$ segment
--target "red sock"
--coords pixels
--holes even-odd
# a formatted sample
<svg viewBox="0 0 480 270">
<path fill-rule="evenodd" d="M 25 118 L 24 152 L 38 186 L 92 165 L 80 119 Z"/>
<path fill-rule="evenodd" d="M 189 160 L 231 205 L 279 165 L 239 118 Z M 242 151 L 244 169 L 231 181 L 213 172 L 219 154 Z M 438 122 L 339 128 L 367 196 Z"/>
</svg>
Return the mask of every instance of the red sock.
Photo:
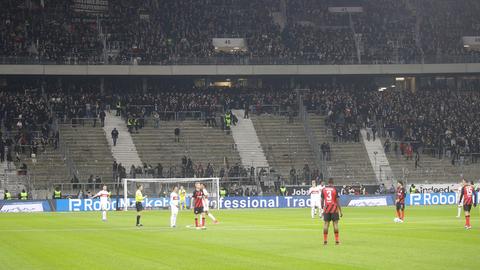
<svg viewBox="0 0 480 270">
<path fill-rule="evenodd" d="M 339 240 L 339 232 L 335 232 L 334 235 L 335 233 L 335 241 L 338 242 Z"/>
<path fill-rule="evenodd" d="M 195 218 L 195 226 L 198 227 L 198 218 Z"/>
<path fill-rule="evenodd" d="M 401 219 L 404 220 L 404 211 L 401 211 Z"/>
<path fill-rule="evenodd" d="M 395 211 L 397 212 L 397 217 L 400 218 L 401 218 L 401 215 L 399 210 Z"/>
<path fill-rule="evenodd" d="M 202 218 L 202 227 L 205 226 L 205 218 Z"/>
<path fill-rule="evenodd" d="M 324 238 L 324 242 L 326 242 L 328 238 L 328 233 L 325 233 L 323 234 Z"/>
<path fill-rule="evenodd" d="M 465 216 L 466 220 L 466 226 L 470 226 L 470 216 Z"/>
</svg>

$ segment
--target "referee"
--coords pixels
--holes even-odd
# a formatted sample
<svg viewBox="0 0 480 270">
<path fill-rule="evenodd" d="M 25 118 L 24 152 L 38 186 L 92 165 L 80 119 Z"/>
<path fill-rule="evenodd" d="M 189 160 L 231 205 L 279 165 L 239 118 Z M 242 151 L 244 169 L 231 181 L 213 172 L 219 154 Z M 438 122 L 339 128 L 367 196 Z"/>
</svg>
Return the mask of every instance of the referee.
<svg viewBox="0 0 480 270">
<path fill-rule="evenodd" d="M 139 185 L 137 188 L 136 194 L 135 197 L 137 215 L 136 220 L 136 226 L 139 227 L 143 226 L 140 222 L 141 217 L 141 213 L 143 210 L 143 205 L 142 203 L 146 196 L 144 198 L 142 194 L 143 189 L 143 185 Z"/>
</svg>

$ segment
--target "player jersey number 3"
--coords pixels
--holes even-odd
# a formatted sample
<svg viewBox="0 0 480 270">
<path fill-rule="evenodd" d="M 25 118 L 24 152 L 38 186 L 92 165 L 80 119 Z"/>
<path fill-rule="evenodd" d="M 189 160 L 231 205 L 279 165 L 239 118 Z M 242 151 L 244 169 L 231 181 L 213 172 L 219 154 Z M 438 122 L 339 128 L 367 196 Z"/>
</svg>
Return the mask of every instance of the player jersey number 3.
<svg viewBox="0 0 480 270">
<path fill-rule="evenodd" d="M 327 195 L 326 200 L 329 202 L 333 201 L 332 200 L 332 191 L 330 190 L 326 190 Z"/>
</svg>

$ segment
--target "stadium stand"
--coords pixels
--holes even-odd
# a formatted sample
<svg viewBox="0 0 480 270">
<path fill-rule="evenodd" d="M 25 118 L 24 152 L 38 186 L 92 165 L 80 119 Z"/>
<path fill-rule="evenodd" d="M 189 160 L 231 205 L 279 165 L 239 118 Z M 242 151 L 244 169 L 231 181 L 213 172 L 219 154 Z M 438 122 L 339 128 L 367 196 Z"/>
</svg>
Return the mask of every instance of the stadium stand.
<svg viewBox="0 0 480 270">
<path fill-rule="evenodd" d="M 352 63 L 471 62 L 479 57 L 479 53 L 464 47 L 460 43 L 462 36 L 471 36 L 478 33 L 478 13 L 480 5 L 474 1 L 464 0 L 460 3 L 445 1 L 413 1 L 399 0 L 343 1 L 339 2 L 304 0 L 287 1 L 197 0 L 131 2 L 111 1 L 105 6 L 96 6 L 97 10 L 86 12 L 79 7 L 75 1 L 60 2 L 56 1 L 30 1 L 28 5 L 7 1 L 0 4 L 1 35 L 0 54 L 5 62 L 48 62 L 72 64 L 87 63 L 135 64 L 182 63 L 292 63 L 296 62 L 345 64 Z M 226 53 L 217 51 L 212 43 L 212 38 L 244 38 L 249 49 L 245 52 Z M 362 12 L 330 12 L 329 7 L 359 7 Z"/>
<path fill-rule="evenodd" d="M 142 161 L 155 167 L 160 163 L 163 168 L 163 177 L 187 177 L 207 175 L 210 177 L 220 175 L 220 170 L 225 169 L 228 174 L 228 170 L 240 162 L 240 158 L 235 148 L 235 144 L 231 135 L 227 135 L 220 128 L 208 127 L 200 120 L 186 120 L 182 121 L 161 121 L 158 129 L 153 127 L 153 121 L 149 121 L 146 126 L 137 133 L 132 134 L 132 136 Z M 181 160 L 184 158 L 192 160 L 191 168 L 186 170 L 187 164 Z M 179 140 L 180 141 L 176 142 L 174 131 L 178 127 L 180 131 Z"/>
<path fill-rule="evenodd" d="M 326 124 L 326 117 L 314 114 L 310 114 L 310 118 L 311 124 L 314 128 L 316 137 L 318 142 L 328 144 L 328 150 L 325 151 L 324 159 L 327 167 L 326 176 L 335 178 L 339 184 L 349 184 L 353 183 L 376 184 L 376 178 L 364 146 L 360 141 L 343 141 L 334 139 L 334 135 L 331 133 L 331 129 Z"/>
<path fill-rule="evenodd" d="M 104 181 L 113 181 L 111 167 L 113 160 L 99 120 L 93 128 L 94 119 L 102 108 L 114 107 L 117 101 L 121 102 L 125 122 L 129 116 L 144 117 L 141 129 L 132 135 L 142 161 L 153 168 L 162 163 L 164 175 L 171 169 L 170 175 L 181 176 L 186 175 L 181 162 L 184 156 L 192 160 L 193 174 L 197 175 L 200 165 L 205 172 L 208 162 L 214 167 L 212 175 L 235 177 L 249 175 L 232 171 L 241 162 L 232 137 L 221 130 L 222 114 L 216 111 L 226 108 L 241 108 L 250 107 L 252 119 L 274 175 L 279 175 L 287 183 L 292 182 L 291 169 L 295 168 L 295 179 L 302 182 L 305 177 L 304 166 L 308 164 L 309 176 L 335 177 L 341 184 L 362 183 L 375 183 L 375 177 L 358 134 L 359 127 L 376 128 L 383 144 L 396 178 L 422 182 L 443 182 L 463 176 L 474 177 L 479 174 L 478 161 L 480 149 L 478 114 L 475 109 L 480 102 L 478 91 L 442 89 L 419 89 L 415 93 L 392 89 L 382 92 L 371 90 L 353 91 L 346 86 L 326 86 L 308 91 L 303 97 L 318 144 L 322 144 L 324 168 L 317 168 L 310 143 L 296 115 L 296 93 L 288 90 L 270 90 L 213 92 L 209 90 L 186 90 L 174 92 L 166 90 L 157 94 L 133 95 L 120 93 L 111 99 L 111 94 L 91 94 L 96 90 L 80 90 L 70 96 L 50 91 L 47 98 L 31 90 L 20 93 L 6 92 L 2 94 L 3 141 L 7 146 L 6 151 L 20 158 L 14 162 L 17 168 L 27 165 L 31 181 L 37 185 L 48 186 L 47 180 L 68 181 L 75 177 L 81 182 L 87 182 L 90 175 L 98 176 Z M 174 130 L 177 126 L 180 130 L 180 143 L 175 143 Z M 55 134 L 53 123 L 59 123 L 59 135 Z M 130 164 L 123 164 L 129 174 Z M 158 129 L 156 123 L 154 115 L 158 115 Z M 35 153 L 35 165 L 30 153 Z M 213 127 L 213 118 L 218 126 Z M 184 109 L 191 112 L 182 114 Z M 56 113 L 51 115 L 49 108 Z"/>
<path fill-rule="evenodd" d="M 81 123 L 75 124 L 65 124 L 60 126 L 60 139 L 68 150 L 68 157 L 72 159 L 76 175 L 82 183 L 86 183 L 92 174 L 95 178 L 99 177 L 103 182 L 113 182 L 112 166 L 113 160 L 112 154 L 108 146 L 104 132 L 100 126 L 92 127 L 92 122 L 89 120 L 81 120 Z"/>
<path fill-rule="evenodd" d="M 302 124 L 297 121 L 289 121 L 288 117 L 272 115 L 260 115 L 256 116 L 251 116 L 263 149 L 271 168 L 284 179 L 287 184 L 297 184 L 307 182 L 318 168 L 315 168 L 313 163 L 314 159 L 313 154 L 304 132 Z M 304 170 L 305 166 L 308 166 L 308 170 Z M 320 173 L 316 173 L 315 178 Z"/>
</svg>

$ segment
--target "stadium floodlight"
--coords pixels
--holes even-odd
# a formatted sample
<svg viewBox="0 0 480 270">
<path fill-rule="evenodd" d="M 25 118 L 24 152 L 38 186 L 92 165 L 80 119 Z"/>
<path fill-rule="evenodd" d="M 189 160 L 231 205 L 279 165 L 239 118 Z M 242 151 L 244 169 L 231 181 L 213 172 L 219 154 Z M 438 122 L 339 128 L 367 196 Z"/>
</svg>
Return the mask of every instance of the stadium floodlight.
<svg viewBox="0 0 480 270">
<path fill-rule="evenodd" d="M 124 198 L 124 211 L 127 211 L 129 206 L 128 193 L 130 189 L 132 196 L 136 190 L 136 185 L 131 184 L 143 184 L 145 193 L 148 193 L 149 187 L 146 185 L 153 184 L 159 184 L 165 187 L 169 192 L 175 186 L 184 186 L 187 191 L 187 196 L 193 191 L 195 182 L 200 182 L 204 184 L 209 193 L 209 199 L 212 208 L 219 209 L 220 205 L 219 201 L 220 193 L 219 178 L 196 178 L 192 177 L 192 178 L 123 178 Z M 167 197 L 169 193 L 164 195 Z"/>
</svg>

